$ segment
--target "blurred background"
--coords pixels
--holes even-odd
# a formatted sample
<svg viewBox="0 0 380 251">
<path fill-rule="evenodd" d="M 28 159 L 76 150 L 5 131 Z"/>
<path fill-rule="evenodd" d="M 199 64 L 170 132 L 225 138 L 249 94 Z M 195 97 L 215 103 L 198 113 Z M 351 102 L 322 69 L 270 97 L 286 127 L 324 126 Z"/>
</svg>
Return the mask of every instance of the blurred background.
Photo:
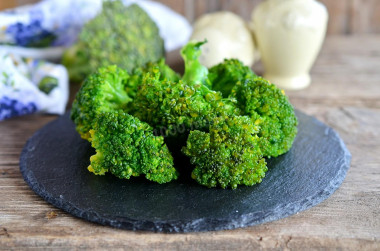
<svg viewBox="0 0 380 251">
<path fill-rule="evenodd" d="M 342 35 L 361 34 L 380 33 L 380 0 L 320 0 L 320 2 L 324 3 L 328 9 L 329 13 L 328 35 Z M 246 20 L 250 20 L 251 13 L 254 7 L 264 0 L 175 0 L 155 0 L 170 7 L 183 15 L 191 22 L 192 22 L 198 17 L 205 13 L 221 10 L 226 10 L 231 11 L 241 16 Z M 37 0 L 0 0 L 0 10 L 17 6 L 38 2 Z"/>
</svg>

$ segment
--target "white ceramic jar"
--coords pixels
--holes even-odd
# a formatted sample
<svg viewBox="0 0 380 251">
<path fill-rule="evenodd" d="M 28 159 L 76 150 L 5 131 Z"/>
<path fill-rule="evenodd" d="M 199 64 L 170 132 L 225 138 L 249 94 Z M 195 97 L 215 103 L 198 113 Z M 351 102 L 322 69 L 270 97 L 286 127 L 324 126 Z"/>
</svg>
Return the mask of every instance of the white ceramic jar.
<svg viewBox="0 0 380 251">
<path fill-rule="evenodd" d="M 324 5 L 314 0 L 267 0 L 258 5 L 252 14 L 252 18 L 254 31 L 257 43 L 265 69 L 264 77 L 281 88 L 288 89 L 300 89 L 309 85 L 311 81 L 309 72 L 319 52 L 325 36 L 328 18 L 328 14 Z"/>
</svg>

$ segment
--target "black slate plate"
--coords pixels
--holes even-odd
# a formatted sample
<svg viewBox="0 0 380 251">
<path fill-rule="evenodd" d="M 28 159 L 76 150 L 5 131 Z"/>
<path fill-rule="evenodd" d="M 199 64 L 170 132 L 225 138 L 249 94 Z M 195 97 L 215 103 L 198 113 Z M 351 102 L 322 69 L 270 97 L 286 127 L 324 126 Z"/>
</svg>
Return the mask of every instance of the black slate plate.
<svg viewBox="0 0 380 251">
<path fill-rule="evenodd" d="M 343 142 L 333 130 L 315 119 L 300 112 L 296 112 L 299 119 L 299 132 L 292 148 L 287 154 L 268 160 L 269 170 L 262 184 L 251 187 L 240 187 L 235 190 L 209 189 L 188 181 L 177 181 L 167 184 L 161 185 L 142 179 L 120 180 L 110 175 L 96 176 L 87 171 L 90 156 L 95 152 L 88 143 L 80 138 L 67 114 L 48 124 L 28 140 L 21 154 L 20 166 L 24 179 L 35 192 L 47 201 L 73 215 L 90 221 L 125 229 L 164 232 L 187 232 L 229 229 L 250 226 L 282 218 L 314 206 L 329 197 L 341 184 L 349 167 L 351 157 Z"/>
</svg>

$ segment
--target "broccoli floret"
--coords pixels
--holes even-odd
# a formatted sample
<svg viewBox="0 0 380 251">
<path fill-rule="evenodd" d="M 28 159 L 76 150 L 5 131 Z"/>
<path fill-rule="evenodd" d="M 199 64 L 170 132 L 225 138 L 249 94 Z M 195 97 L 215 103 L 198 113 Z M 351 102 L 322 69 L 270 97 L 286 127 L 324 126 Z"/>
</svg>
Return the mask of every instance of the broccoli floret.
<svg viewBox="0 0 380 251">
<path fill-rule="evenodd" d="M 250 68 L 246 66 L 240 61 L 236 59 L 226 59 L 221 63 L 216 65 L 209 69 L 208 79 L 212 84 L 212 89 L 216 91 L 220 91 L 225 99 L 227 98 L 231 92 L 232 88 L 236 85 L 237 82 L 242 81 L 246 79 L 254 78 L 256 75 Z"/>
<path fill-rule="evenodd" d="M 88 75 L 100 67 L 116 64 L 131 73 L 134 68 L 145 65 L 148 62 L 155 62 L 164 56 L 164 44 L 163 40 L 160 36 L 158 27 L 145 11 L 135 4 L 126 7 L 119 1 L 105 1 L 101 13 L 84 25 L 77 42 L 73 47 L 66 51 L 63 57 L 63 63 L 68 69 L 71 81 L 80 82 Z"/>
<path fill-rule="evenodd" d="M 164 72 L 158 67 L 153 67 L 151 71 L 144 75 L 143 79 L 133 103 L 134 105 L 134 115 L 156 128 L 164 128 L 168 131 L 174 132 L 178 130 L 204 129 L 213 118 L 225 114 L 239 114 L 239 110 L 236 107 L 233 99 L 223 99 L 220 92 L 213 91 L 208 87 L 207 68 L 199 64 L 198 58 L 200 53 L 199 47 L 204 43 L 188 43 L 181 52 L 185 62 L 185 74 L 181 80 L 162 78 Z"/>
<path fill-rule="evenodd" d="M 251 117 L 255 124 L 260 126 L 259 136 L 261 143 L 260 143 L 263 154 L 267 157 L 276 157 L 288 151 L 291 147 L 297 132 L 297 126 L 298 122 L 293 108 L 284 92 L 268 81 L 260 77 L 256 76 L 257 77 L 249 78 L 242 82 L 238 82 L 232 90 L 231 96 L 237 100 L 238 107 L 242 110 L 243 114 Z"/>
<path fill-rule="evenodd" d="M 209 90 L 201 84 L 193 85 L 186 84 L 181 80 L 177 82 L 166 80 L 160 80 L 160 74 L 158 71 L 154 73 L 145 75 L 134 102 L 135 107 L 135 111 L 134 115 L 156 128 L 164 128 L 170 131 L 181 130 L 181 128 L 204 128 L 207 124 L 209 120 L 211 108 L 211 102 L 221 100 L 221 96 L 218 92 L 213 92 Z"/>
<path fill-rule="evenodd" d="M 129 96 L 134 99 L 137 93 L 139 86 L 142 84 L 144 76 L 147 73 L 151 73 L 155 70 L 160 72 L 159 80 L 162 81 L 166 80 L 173 81 L 177 81 L 180 79 L 180 75 L 172 70 L 165 62 L 165 59 L 161 59 L 157 62 L 150 62 L 146 64 L 146 65 L 142 67 L 138 67 L 133 70 L 130 77 L 128 81 L 128 85 L 126 87 L 126 91 Z M 126 111 L 131 112 L 129 109 Z"/>
<path fill-rule="evenodd" d="M 123 179 L 128 179 L 132 176 L 144 175 L 149 180 L 161 183 L 165 183 L 177 178 L 178 174 L 173 165 L 173 159 L 168 149 L 164 143 L 163 137 L 153 135 L 153 129 L 147 124 L 128 114 L 121 111 L 117 112 L 113 111 L 99 114 L 96 118 L 93 127 L 90 131 L 90 136 L 89 140 L 97 153 L 90 158 L 91 163 L 88 170 L 96 174 L 101 175 L 109 171 L 116 176 Z"/>
<path fill-rule="evenodd" d="M 261 182 L 264 177 L 267 170 L 266 162 L 263 158 L 259 145 L 260 141 L 256 134 L 258 131 L 258 127 L 254 125 L 249 117 L 243 116 L 234 116 L 230 117 L 218 117 L 213 120 L 209 127 L 208 132 L 196 130 L 190 132 L 186 147 L 181 151 L 189 157 L 191 162 L 195 167 L 192 173 L 192 178 L 201 184 L 210 187 L 220 186 L 223 188 L 230 187 L 234 189 L 239 185 L 243 184 L 249 186 Z"/>
<path fill-rule="evenodd" d="M 91 74 L 84 82 L 77 94 L 72 106 L 71 114 L 71 118 L 76 125 L 76 129 L 80 134 L 82 138 L 87 139 L 89 138 L 89 130 L 93 128 L 94 121 L 100 112 L 104 112 L 127 109 L 128 104 L 132 101 L 132 99 L 125 90 L 130 86 L 128 81 L 130 77 L 128 73 L 114 65 L 112 66 L 101 68 L 95 73 Z"/>
<path fill-rule="evenodd" d="M 150 62 L 142 68 L 144 73 L 154 72 L 154 71 L 158 70 L 160 73 L 160 80 L 166 80 L 178 82 L 181 78 L 181 76 L 170 68 L 165 62 L 165 59 L 161 59 L 156 63 L 154 63 Z"/>
</svg>

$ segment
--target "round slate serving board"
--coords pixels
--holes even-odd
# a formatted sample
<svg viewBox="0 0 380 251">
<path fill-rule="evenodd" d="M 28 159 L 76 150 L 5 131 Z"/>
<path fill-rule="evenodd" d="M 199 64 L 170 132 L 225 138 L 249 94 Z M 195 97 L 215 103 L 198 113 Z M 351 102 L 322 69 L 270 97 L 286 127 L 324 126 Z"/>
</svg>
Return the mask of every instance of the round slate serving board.
<svg viewBox="0 0 380 251">
<path fill-rule="evenodd" d="M 187 232 L 229 229 L 250 226 L 283 218 L 316 205 L 330 196 L 342 183 L 350 164 L 350 154 L 336 132 L 314 118 L 297 111 L 299 122 L 299 132 L 291 150 L 282 156 L 268 160 L 269 171 L 261 184 L 250 187 L 240 187 L 235 190 L 214 188 L 210 189 L 199 185 L 192 181 L 176 181 L 161 185 L 150 182 L 142 178 L 133 178 L 129 180 L 121 180 L 110 175 L 96 176 L 87 171 L 90 156 L 95 153 L 89 143 L 80 138 L 67 114 L 50 123 L 33 135 L 27 142 L 21 154 L 20 168 L 25 180 L 33 190 L 45 200 L 71 214 L 89 221 L 125 229 L 161 232 Z"/>
</svg>

